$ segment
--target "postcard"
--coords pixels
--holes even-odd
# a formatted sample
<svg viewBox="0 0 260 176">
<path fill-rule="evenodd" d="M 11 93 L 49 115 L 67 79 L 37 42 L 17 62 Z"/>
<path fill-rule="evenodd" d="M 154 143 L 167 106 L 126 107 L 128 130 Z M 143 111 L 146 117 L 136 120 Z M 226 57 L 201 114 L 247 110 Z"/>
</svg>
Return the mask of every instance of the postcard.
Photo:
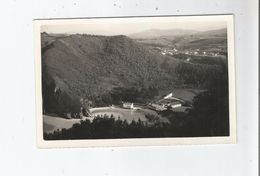
<svg viewBox="0 0 260 176">
<path fill-rule="evenodd" d="M 36 89 L 36 115 L 37 147 L 42 148 L 79 147 L 148 146 L 208 144 L 236 144 L 235 77 L 234 32 L 233 15 L 205 15 L 203 16 L 170 16 L 136 17 L 91 18 L 81 19 L 44 19 L 34 20 L 34 30 Z"/>
</svg>

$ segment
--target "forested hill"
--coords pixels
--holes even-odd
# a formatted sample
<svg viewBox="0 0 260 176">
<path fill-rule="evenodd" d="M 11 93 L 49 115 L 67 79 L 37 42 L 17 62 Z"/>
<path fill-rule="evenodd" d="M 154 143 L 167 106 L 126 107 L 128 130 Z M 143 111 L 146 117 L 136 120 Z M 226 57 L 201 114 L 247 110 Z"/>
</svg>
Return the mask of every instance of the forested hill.
<svg viewBox="0 0 260 176">
<path fill-rule="evenodd" d="M 180 79 L 181 75 L 175 71 L 177 67 L 181 74 L 195 74 L 181 68 L 191 68 L 189 67 L 178 67 L 182 61 L 169 57 L 161 55 L 150 50 L 141 44 L 137 43 L 131 39 L 125 36 L 98 36 L 81 34 L 65 35 L 50 35 L 46 33 L 42 33 L 42 72 L 43 102 L 44 112 L 53 113 L 79 111 L 81 98 L 91 100 L 97 106 L 113 103 L 119 97 L 114 97 L 115 91 L 123 92 L 131 88 L 133 91 L 137 91 L 136 95 L 141 94 L 146 92 L 146 96 L 150 98 L 157 95 L 162 90 L 172 90 L 173 87 L 181 84 L 186 80 Z"/>
</svg>

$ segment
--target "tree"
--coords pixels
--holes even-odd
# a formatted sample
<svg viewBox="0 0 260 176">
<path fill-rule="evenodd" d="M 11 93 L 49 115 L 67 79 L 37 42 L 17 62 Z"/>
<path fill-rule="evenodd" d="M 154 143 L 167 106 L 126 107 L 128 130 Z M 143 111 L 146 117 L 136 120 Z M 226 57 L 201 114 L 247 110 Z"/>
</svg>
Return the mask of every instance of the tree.
<svg viewBox="0 0 260 176">
<path fill-rule="evenodd" d="M 189 115 L 191 119 L 188 130 L 194 135 L 203 136 L 229 136 L 229 109 L 228 86 L 228 75 L 227 68 L 224 64 L 222 68 L 222 73 L 218 75 L 215 79 L 212 80 L 208 91 L 203 92 L 194 98 L 193 103 L 193 108 L 190 110 Z"/>
</svg>

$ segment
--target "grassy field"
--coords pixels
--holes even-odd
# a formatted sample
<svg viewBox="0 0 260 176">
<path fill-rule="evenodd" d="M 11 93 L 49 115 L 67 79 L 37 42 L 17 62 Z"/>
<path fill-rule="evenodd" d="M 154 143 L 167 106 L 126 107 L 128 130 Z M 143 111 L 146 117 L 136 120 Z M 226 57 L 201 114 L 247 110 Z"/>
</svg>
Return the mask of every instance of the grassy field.
<svg viewBox="0 0 260 176">
<path fill-rule="evenodd" d="M 110 117 L 113 113 L 114 118 L 117 120 L 120 115 L 120 120 L 125 120 L 129 123 L 131 123 L 133 119 L 136 123 L 139 119 L 145 123 L 148 119 L 144 116 L 147 115 L 152 115 L 160 117 L 160 121 L 162 122 L 169 123 L 169 120 L 166 118 L 158 116 L 158 114 L 154 111 L 149 109 L 145 109 L 141 108 L 140 110 L 135 110 L 119 108 L 115 108 L 111 109 L 110 107 L 106 108 L 94 108 L 90 110 L 94 117 L 99 115 L 100 116 L 107 115 Z M 43 131 L 46 133 L 51 133 L 58 129 L 62 129 L 63 128 L 67 129 L 72 127 L 74 123 L 80 123 L 80 119 L 65 119 L 60 117 L 47 115 L 43 115 Z"/>
<path fill-rule="evenodd" d="M 186 101 L 191 103 L 194 97 L 200 93 L 204 91 L 205 90 L 197 89 L 174 89 L 173 92 L 173 96 L 177 98 L 179 98 Z"/>
<path fill-rule="evenodd" d="M 43 130 L 45 133 L 49 133 L 55 131 L 55 130 L 64 128 L 67 129 L 72 127 L 73 125 L 73 124 L 81 122 L 80 121 L 80 119 L 66 119 L 59 117 L 50 116 L 46 115 L 43 115 Z"/>
</svg>

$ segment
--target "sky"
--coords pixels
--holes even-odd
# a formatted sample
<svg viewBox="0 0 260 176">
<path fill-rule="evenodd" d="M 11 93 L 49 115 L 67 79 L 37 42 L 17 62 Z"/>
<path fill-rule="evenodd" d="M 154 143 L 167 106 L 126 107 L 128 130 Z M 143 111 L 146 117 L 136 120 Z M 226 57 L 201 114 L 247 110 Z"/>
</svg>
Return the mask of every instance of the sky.
<svg viewBox="0 0 260 176">
<path fill-rule="evenodd" d="M 204 31 L 217 29 L 226 28 L 227 22 L 222 18 L 193 18 L 189 17 L 187 18 L 165 17 L 157 17 L 155 18 L 109 18 L 97 19 L 63 20 L 50 20 L 46 23 L 41 26 L 41 32 L 54 33 L 60 33 L 73 34 L 78 33 L 83 34 L 110 35 L 117 35 L 121 34 L 124 35 L 128 35 L 134 33 L 142 32 L 151 29 L 159 29 L 163 30 L 172 29 L 184 29 L 200 31 Z"/>
</svg>

